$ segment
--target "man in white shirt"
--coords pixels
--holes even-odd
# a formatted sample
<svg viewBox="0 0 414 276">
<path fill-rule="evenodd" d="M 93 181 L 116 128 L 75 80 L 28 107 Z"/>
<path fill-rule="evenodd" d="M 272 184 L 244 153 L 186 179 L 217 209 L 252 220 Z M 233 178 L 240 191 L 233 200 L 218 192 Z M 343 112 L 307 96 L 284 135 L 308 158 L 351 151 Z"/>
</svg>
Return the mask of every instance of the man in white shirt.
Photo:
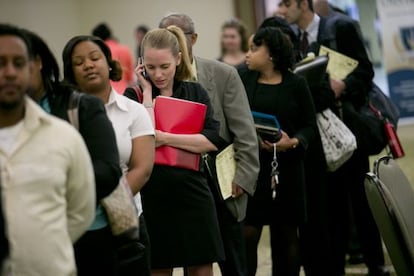
<svg viewBox="0 0 414 276">
<path fill-rule="evenodd" d="M 68 124 L 47 114 L 26 96 L 30 81 L 31 67 L 31 56 L 30 44 L 24 34 L 16 27 L 0 23 L 0 155 L 2 206 L 5 219 L 5 233 L 9 243 L 10 251 L 0 275 L 77 275 L 72 245 L 89 227 L 94 217 L 95 197 L 93 167 L 86 146 L 77 131 Z"/>
</svg>

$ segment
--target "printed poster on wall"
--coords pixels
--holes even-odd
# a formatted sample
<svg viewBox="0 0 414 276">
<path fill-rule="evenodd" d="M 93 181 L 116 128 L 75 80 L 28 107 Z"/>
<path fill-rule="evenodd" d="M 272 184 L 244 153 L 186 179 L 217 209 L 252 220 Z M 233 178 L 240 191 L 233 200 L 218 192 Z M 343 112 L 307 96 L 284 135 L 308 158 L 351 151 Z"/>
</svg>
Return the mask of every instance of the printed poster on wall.
<svg viewBox="0 0 414 276">
<path fill-rule="evenodd" d="M 390 98 L 396 103 L 400 110 L 402 118 L 414 117 L 414 0 L 377 0 L 377 6 L 379 15 L 381 22 L 382 36 L 383 56 L 384 64 L 388 80 Z"/>
</svg>

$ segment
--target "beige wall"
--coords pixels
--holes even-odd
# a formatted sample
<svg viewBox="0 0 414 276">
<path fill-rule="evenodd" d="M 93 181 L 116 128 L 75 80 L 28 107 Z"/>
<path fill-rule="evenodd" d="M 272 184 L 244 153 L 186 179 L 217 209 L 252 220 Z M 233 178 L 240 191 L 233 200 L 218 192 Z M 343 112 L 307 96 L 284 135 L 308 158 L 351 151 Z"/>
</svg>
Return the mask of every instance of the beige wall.
<svg viewBox="0 0 414 276">
<path fill-rule="evenodd" d="M 127 44 L 133 51 L 134 47 L 133 32 L 136 26 L 143 23 L 153 28 L 157 26 L 160 19 L 169 12 L 179 12 L 186 13 L 192 17 L 195 23 L 196 30 L 199 34 L 199 39 L 194 49 L 195 54 L 208 58 L 217 58 L 219 54 L 220 27 L 223 22 L 234 15 L 233 0 L 211 0 L 207 1 L 191 0 L 84 0 L 0 0 L 0 22 L 8 22 L 35 31 L 45 39 L 61 64 L 61 52 L 66 42 L 73 36 L 79 34 L 89 34 L 95 25 L 104 21 L 110 25 L 115 36 L 122 42 Z"/>
</svg>

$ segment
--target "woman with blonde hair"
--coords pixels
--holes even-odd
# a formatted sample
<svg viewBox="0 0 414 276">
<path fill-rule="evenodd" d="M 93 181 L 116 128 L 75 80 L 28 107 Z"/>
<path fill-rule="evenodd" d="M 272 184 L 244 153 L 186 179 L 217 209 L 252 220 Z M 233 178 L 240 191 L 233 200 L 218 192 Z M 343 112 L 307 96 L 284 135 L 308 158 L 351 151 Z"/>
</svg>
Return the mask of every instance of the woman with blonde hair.
<svg viewBox="0 0 414 276">
<path fill-rule="evenodd" d="M 187 267 L 189 275 L 213 275 L 212 263 L 222 260 L 224 256 L 221 238 L 218 225 L 213 197 L 203 174 L 200 170 L 193 170 L 155 164 L 152 175 L 143 191 L 143 205 L 149 233 L 151 239 L 152 269 L 152 275 L 171 275 L 174 267 Z M 147 33 L 142 42 L 142 55 L 145 63 L 140 63 L 136 70 L 138 80 L 143 92 L 143 103 L 150 115 L 154 117 L 153 100 L 158 96 L 172 97 L 201 103 L 207 105 L 207 110 L 203 128 L 200 134 L 175 134 L 161 131 L 156 129 L 156 146 L 169 146 L 199 154 L 204 152 L 215 151 L 223 146 L 223 141 L 219 135 L 219 123 L 213 119 L 213 110 L 207 93 L 199 83 L 185 81 L 192 78 L 193 74 L 184 34 L 181 29 L 175 26 L 170 26 L 165 29 L 156 29 Z M 145 70 L 147 79 L 142 76 Z"/>
</svg>

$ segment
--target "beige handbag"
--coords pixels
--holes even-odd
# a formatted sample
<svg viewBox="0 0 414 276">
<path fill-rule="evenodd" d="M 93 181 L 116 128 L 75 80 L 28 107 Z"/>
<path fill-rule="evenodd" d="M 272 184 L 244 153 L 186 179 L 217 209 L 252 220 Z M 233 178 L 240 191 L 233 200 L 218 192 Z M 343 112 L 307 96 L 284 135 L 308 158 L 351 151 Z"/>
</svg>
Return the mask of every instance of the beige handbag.
<svg viewBox="0 0 414 276">
<path fill-rule="evenodd" d="M 127 182 L 124 175 L 120 180 L 120 182 L 116 189 L 109 195 L 101 200 L 102 205 L 106 211 L 111 229 L 114 235 L 119 235 L 139 226 L 138 214 L 133 198 L 131 191 Z"/>
</svg>

